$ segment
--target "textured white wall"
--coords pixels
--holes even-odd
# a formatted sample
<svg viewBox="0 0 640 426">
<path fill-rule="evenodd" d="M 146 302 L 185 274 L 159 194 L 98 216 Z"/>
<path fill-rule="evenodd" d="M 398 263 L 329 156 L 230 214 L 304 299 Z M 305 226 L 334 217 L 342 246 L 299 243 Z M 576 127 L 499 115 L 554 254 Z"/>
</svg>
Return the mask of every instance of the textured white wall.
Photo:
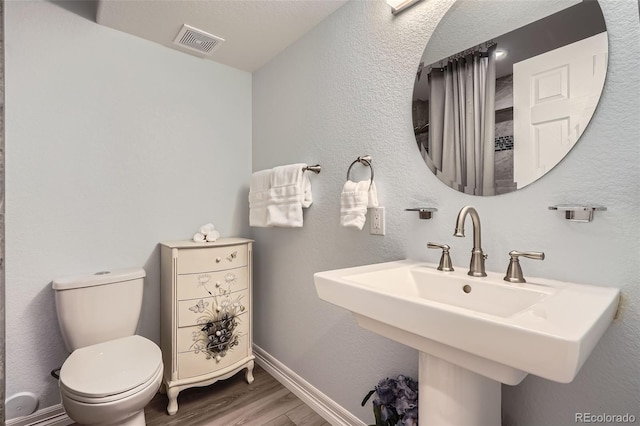
<svg viewBox="0 0 640 426">
<path fill-rule="evenodd" d="M 559 384 L 529 376 L 518 387 L 502 387 L 505 425 L 574 425 L 574 412 L 631 413 L 640 418 L 639 302 L 640 208 L 640 92 L 640 58 L 638 6 L 635 0 L 601 1 L 609 32 L 610 58 L 607 80 L 601 102 L 579 144 L 559 166 L 533 185 L 512 194 L 482 198 L 452 192 L 430 173 L 418 154 L 412 132 L 411 103 L 414 75 L 429 36 L 453 0 L 428 0 L 393 18 L 384 2 L 349 2 L 253 76 L 253 170 L 294 162 L 321 163 L 323 172 L 312 178 L 314 205 L 306 211 L 303 229 L 251 229 L 255 244 L 256 307 L 255 334 L 256 343 L 367 423 L 372 421 L 371 408 L 358 405 L 365 394 L 380 378 L 401 373 L 417 376 L 417 355 L 413 350 L 360 329 L 349 313 L 317 299 L 312 276 L 317 271 L 408 257 L 436 261 L 440 254 L 426 249 L 427 240 L 450 244 L 454 263 L 463 269 L 468 266 L 472 240 L 452 237 L 456 213 L 465 205 L 473 205 L 480 211 L 488 270 L 505 271 L 510 250 L 543 250 L 548 257 L 542 262 L 524 260 L 524 274 L 621 288 L 626 302 L 622 319 L 612 325 L 572 384 Z M 381 203 L 387 208 L 387 236 L 380 237 L 339 227 L 339 196 L 348 166 L 359 155 L 372 154 Z M 603 204 L 609 208 L 588 224 L 568 222 L 547 206 L 566 202 Z M 405 207 L 433 206 L 439 209 L 432 220 L 422 221 Z"/>
<path fill-rule="evenodd" d="M 32 391 L 40 397 L 40 409 L 59 402 L 57 384 L 48 372 L 61 365 L 66 355 L 58 328 L 50 282 L 57 277 L 128 266 L 144 266 L 148 273 L 139 333 L 159 342 L 159 241 L 188 238 L 204 223 L 212 220 L 224 235 L 247 235 L 246 183 L 251 169 L 251 74 L 193 57 L 99 25 L 86 18 L 49 1 L 5 1 L 6 73 L 7 229 L 6 234 L 7 396 L 20 391 Z M 65 8 L 81 8 L 93 2 L 66 2 Z"/>
</svg>

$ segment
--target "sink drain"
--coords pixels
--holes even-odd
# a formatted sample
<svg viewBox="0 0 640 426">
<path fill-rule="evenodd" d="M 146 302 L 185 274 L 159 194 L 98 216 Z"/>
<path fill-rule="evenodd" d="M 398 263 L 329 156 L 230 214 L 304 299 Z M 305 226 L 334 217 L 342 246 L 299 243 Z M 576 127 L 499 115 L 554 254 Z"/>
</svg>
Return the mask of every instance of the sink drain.
<svg viewBox="0 0 640 426">
<path fill-rule="evenodd" d="M 465 293 L 470 293 L 472 289 L 470 285 L 464 285 L 462 289 Z"/>
</svg>

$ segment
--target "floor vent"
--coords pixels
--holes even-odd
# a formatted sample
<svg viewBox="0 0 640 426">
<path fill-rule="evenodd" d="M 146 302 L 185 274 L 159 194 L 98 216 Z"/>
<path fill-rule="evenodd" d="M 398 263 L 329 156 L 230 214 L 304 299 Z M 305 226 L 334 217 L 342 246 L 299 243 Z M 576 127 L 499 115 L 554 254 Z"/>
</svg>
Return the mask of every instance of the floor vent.
<svg viewBox="0 0 640 426">
<path fill-rule="evenodd" d="M 174 44 L 178 45 L 184 48 L 203 54 L 210 55 L 224 40 L 223 38 L 210 34 L 185 24 L 184 24 L 174 40 Z"/>
</svg>

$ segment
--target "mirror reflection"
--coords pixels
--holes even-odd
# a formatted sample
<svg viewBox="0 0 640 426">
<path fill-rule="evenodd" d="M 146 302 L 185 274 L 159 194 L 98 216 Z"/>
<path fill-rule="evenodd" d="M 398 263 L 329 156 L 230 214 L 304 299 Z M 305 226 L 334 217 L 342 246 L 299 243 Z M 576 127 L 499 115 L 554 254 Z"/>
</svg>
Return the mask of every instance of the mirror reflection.
<svg viewBox="0 0 640 426">
<path fill-rule="evenodd" d="M 604 18 L 596 0 L 579 1 L 520 2 L 487 1 L 483 2 L 457 1 L 439 24 L 425 49 L 416 77 L 413 96 L 412 113 L 417 146 L 426 163 L 442 182 L 456 190 L 474 195 L 494 195 L 514 191 L 533 182 L 559 163 L 579 139 L 594 112 L 604 85 L 607 63 L 607 36 Z"/>
</svg>

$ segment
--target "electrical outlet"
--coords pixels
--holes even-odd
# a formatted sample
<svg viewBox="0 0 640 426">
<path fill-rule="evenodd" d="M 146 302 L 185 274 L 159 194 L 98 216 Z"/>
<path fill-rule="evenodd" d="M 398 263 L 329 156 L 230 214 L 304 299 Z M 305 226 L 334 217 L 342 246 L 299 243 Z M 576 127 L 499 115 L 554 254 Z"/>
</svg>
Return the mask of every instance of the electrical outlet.
<svg viewBox="0 0 640 426">
<path fill-rule="evenodd" d="M 378 235 L 385 236 L 385 207 L 376 207 L 370 209 L 370 234 L 374 235 Z"/>
</svg>

